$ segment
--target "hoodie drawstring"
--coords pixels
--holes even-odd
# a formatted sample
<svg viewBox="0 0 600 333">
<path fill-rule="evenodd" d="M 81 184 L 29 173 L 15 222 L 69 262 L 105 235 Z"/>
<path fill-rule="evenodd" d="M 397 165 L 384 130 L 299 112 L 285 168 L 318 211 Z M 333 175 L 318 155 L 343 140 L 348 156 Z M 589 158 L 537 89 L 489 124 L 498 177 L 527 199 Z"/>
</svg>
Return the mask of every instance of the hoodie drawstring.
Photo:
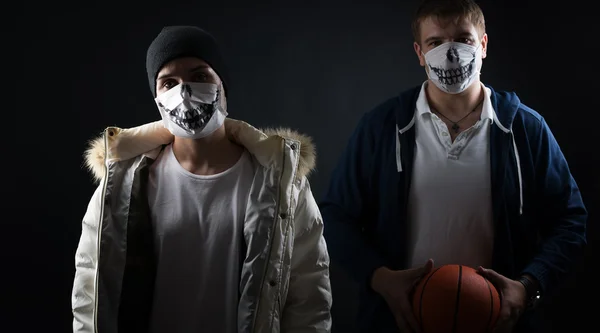
<svg viewBox="0 0 600 333">
<path fill-rule="evenodd" d="M 519 215 L 522 215 L 523 211 L 523 191 L 522 176 L 520 159 L 519 154 L 514 135 L 513 129 L 508 129 L 501 124 L 497 117 L 496 112 L 493 112 L 493 122 L 504 132 L 511 135 L 513 150 L 514 151 L 518 177 L 519 195 Z"/>
<path fill-rule="evenodd" d="M 397 124 L 396 125 L 396 156 L 397 172 L 399 173 L 403 171 L 402 167 L 401 154 L 401 150 L 400 135 L 406 132 L 407 131 L 414 125 L 416 116 L 415 114 L 407 126 L 401 129 L 400 130 Z"/>
<path fill-rule="evenodd" d="M 523 194 L 522 177 L 521 166 L 519 154 L 515 140 L 514 134 L 512 130 L 510 132 L 512 140 L 513 147 L 516 161 L 517 171 L 518 176 L 519 194 L 520 205 L 519 208 L 519 215 L 522 215 L 523 211 Z"/>
<path fill-rule="evenodd" d="M 398 173 L 402 172 L 401 153 L 400 135 L 400 131 L 397 125 L 396 126 L 396 157 L 397 171 Z"/>
</svg>

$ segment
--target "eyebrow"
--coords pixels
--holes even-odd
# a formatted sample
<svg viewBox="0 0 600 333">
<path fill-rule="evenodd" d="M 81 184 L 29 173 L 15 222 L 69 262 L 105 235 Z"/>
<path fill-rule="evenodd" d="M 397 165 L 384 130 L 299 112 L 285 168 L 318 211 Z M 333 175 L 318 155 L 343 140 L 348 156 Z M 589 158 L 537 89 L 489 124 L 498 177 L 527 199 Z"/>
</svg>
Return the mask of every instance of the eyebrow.
<svg viewBox="0 0 600 333">
<path fill-rule="evenodd" d="M 474 37 L 472 33 L 468 31 L 464 31 L 457 35 L 460 38 L 469 37 L 467 38 L 472 38 Z M 427 44 L 433 41 L 443 39 L 443 37 L 437 36 L 432 36 L 425 39 L 424 43 Z"/>
<path fill-rule="evenodd" d="M 462 37 L 466 37 L 473 38 L 474 36 L 471 32 L 467 31 L 465 31 L 461 33 L 457 36 Z"/>
<path fill-rule="evenodd" d="M 429 38 L 425 39 L 424 43 L 427 44 L 428 44 L 433 41 L 442 39 L 442 37 L 437 36 L 433 36 L 431 37 L 427 37 Z"/>
<path fill-rule="evenodd" d="M 207 65 L 199 65 L 189 70 L 190 73 L 205 69 L 207 69 L 210 67 Z M 167 78 L 174 75 L 171 73 L 166 73 L 164 74 L 159 76 L 156 80 Z"/>
</svg>

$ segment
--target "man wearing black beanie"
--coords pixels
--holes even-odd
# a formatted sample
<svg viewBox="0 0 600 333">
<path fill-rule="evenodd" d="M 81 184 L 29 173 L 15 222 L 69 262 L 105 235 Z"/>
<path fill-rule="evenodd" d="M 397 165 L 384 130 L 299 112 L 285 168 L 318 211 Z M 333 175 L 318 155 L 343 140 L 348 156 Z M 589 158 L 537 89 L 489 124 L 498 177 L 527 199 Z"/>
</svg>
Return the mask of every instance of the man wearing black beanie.
<svg viewBox="0 0 600 333">
<path fill-rule="evenodd" d="M 190 26 L 164 27 L 147 50 L 146 66 L 150 87 L 162 120 L 128 129 L 109 127 L 86 150 L 86 162 L 99 185 L 90 202 L 82 224 L 82 233 L 75 260 L 76 268 L 72 301 L 74 332 L 112 333 L 145 332 L 159 333 L 198 332 L 232 333 L 287 332 L 331 332 L 330 308 L 332 303 L 329 276 L 329 258 L 323 234 L 323 224 L 307 178 L 315 164 L 316 154 L 310 138 L 287 129 L 261 131 L 244 122 L 227 118 L 226 92 L 230 91 L 226 71 L 216 40 L 204 30 Z"/>
</svg>

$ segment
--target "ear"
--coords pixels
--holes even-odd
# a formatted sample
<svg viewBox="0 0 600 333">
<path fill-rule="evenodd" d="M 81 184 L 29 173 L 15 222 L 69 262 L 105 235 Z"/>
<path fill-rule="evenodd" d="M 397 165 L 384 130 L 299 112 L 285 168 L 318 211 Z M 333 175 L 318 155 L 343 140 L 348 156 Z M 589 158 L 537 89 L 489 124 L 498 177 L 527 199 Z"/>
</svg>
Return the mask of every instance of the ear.
<svg viewBox="0 0 600 333">
<path fill-rule="evenodd" d="M 487 55 L 488 40 L 488 36 L 485 32 L 484 34 L 481 41 L 482 53 L 482 59 L 485 59 Z"/>
<path fill-rule="evenodd" d="M 418 57 L 420 66 L 424 67 L 426 63 L 424 57 L 424 56 L 422 53 L 421 46 L 415 41 L 413 44 L 414 50 Z"/>
</svg>

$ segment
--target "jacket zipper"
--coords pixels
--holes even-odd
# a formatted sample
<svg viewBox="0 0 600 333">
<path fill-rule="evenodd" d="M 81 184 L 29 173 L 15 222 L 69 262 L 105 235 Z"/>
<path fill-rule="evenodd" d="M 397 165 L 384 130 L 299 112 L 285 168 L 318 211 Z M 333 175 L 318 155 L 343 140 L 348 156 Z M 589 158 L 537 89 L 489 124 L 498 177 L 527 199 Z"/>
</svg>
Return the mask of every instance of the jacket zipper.
<svg viewBox="0 0 600 333">
<path fill-rule="evenodd" d="M 263 275 L 261 281 L 257 307 L 253 316 L 253 323 L 251 333 L 255 332 L 256 326 L 256 319 L 261 307 L 260 296 L 262 294 L 270 259 L 272 249 L 273 245 L 273 240 L 276 228 L 275 229 L 275 224 L 280 215 L 279 213 L 279 209 L 281 198 L 280 199 L 281 186 L 280 188 L 283 175 L 283 169 L 279 178 L 277 193 L 277 197 L 278 199 L 276 205 L 276 213 L 269 243 L 268 248 L 268 257 L 265 262 L 263 269 Z M 282 156 L 283 166 L 285 163 L 285 150 Z"/>
<path fill-rule="evenodd" d="M 103 162 L 105 167 L 103 180 L 102 181 L 102 185 L 101 202 L 99 219 L 98 224 L 97 239 L 97 243 L 96 274 L 94 282 L 94 333 L 98 333 L 98 318 L 97 314 L 98 310 L 98 283 L 99 269 L 100 249 L 102 230 L 102 226 L 104 211 L 106 190 L 108 181 L 108 168 L 107 164 L 108 146 L 108 140 L 107 131 L 105 130 L 103 141 L 104 141 L 104 149 L 105 153 Z"/>
</svg>

